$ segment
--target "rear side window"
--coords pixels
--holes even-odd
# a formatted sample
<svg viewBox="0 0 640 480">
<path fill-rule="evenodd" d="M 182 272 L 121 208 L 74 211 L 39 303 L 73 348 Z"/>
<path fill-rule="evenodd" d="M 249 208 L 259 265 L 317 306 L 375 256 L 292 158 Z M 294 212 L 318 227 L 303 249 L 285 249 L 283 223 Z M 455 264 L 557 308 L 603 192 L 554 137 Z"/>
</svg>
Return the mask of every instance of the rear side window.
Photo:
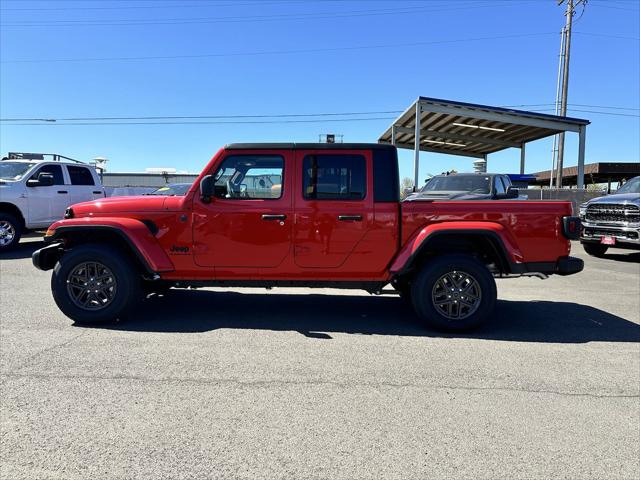
<svg viewBox="0 0 640 480">
<path fill-rule="evenodd" d="M 64 185 L 64 179 L 61 165 L 45 165 L 36 171 L 29 179 L 37 179 L 40 173 L 48 173 L 52 175 L 54 180 L 54 185 Z"/>
<path fill-rule="evenodd" d="M 74 166 L 67 166 L 72 186 L 73 185 L 93 185 L 95 184 L 90 170 L 84 167 Z"/>
<path fill-rule="evenodd" d="M 366 164 L 364 156 L 358 155 L 321 155 L 306 155 L 303 160 L 303 195 L 305 199 L 322 200 L 359 200 L 366 197 Z"/>
</svg>

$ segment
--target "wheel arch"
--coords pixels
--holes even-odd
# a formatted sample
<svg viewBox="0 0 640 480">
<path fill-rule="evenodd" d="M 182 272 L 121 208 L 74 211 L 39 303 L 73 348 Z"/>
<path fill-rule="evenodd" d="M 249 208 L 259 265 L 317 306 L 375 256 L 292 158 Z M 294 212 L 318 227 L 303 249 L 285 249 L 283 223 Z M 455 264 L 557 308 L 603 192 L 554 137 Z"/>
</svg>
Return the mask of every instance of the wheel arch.
<svg viewBox="0 0 640 480">
<path fill-rule="evenodd" d="M 18 219 L 21 223 L 20 227 L 24 230 L 26 227 L 26 223 L 25 218 L 22 212 L 18 206 L 12 203 L 8 202 L 0 202 L 0 213 L 6 213 L 12 215 Z"/>
<path fill-rule="evenodd" d="M 154 275 L 160 272 L 173 270 L 173 265 L 164 251 L 143 222 L 132 220 L 136 229 L 125 230 L 116 225 L 93 225 L 89 224 L 79 225 L 53 225 L 51 234 L 44 238 L 49 242 L 57 242 L 62 244 L 65 249 L 70 249 L 77 245 L 90 243 L 105 244 L 115 247 L 133 260 L 141 272 L 150 275 Z"/>
<path fill-rule="evenodd" d="M 403 248 L 394 261 L 391 268 L 392 275 L 398 279 L 409 275 L 432 257 L 444 254 L 469 254 L 483 261 L 486 265 L 493 264 L 500 274 L 508 274 L 515 271 L 513 258 L 514 254 L 518 255 L 509 242 L 504 240 L 504 234 L 499 227 L 487 228 L 478 227 L 456 228 L 439 227 L 431 230 L 427 227 L 414 236 Z"/>
</svg>

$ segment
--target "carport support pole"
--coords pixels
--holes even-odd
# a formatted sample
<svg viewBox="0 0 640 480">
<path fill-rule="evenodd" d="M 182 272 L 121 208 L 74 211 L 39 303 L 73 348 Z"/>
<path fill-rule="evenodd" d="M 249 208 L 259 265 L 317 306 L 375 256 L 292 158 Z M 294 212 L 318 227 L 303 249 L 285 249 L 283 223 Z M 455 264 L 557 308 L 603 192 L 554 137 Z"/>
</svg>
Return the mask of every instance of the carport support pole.
<svg viewBox="0 0 640 480">
<path fill-rule="evenodd" d="M 420 101 L 416 101 L 415 124 L 415 140 L 414 163 L 414 192 L 418 190 L 419 172 L 419 163 L 420 141 L 420 134 L 421 128 L 420 124 L 421 106 Z"/>
<path fill-rule="evenodd" d="M 579 128 L 579 137 L 578 156 L 577 179 L 577 189 L 584 189 L 584 169 L 585 155 L 586 133 L 586 125 L 581 125 Z"/>
<path fill-rule="evenodd" d="M 396 146 L 396 137 L 397 133 L 396 129 L 396 125 L 394 123 L 391 128 L 391 141 L 392 145 Z"/>
<path fill-rule="evenodd" d="M 525 172 L 525 162 L 526 150 L 525 143 L 522 143 L 521 147 L 520 148 L 521 152 L 520 159 L 520 174 L 524 174 Z"/>
</svg>

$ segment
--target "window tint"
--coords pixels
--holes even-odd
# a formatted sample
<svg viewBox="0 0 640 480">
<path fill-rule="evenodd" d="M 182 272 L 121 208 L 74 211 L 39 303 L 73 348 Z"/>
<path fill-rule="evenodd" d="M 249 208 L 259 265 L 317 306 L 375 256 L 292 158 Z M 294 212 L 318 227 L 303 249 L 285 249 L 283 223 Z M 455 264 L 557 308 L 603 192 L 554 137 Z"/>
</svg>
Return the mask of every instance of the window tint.
<svg viewBox="0 0 640 480">
<path fill-rule="evenodd" d="M 330 200 L 350 199 L 354 200 L 363 199 L 366 195 L 366 166 L 365 158 L 360 155 L 306 155 L 303 161 L 303 194 L 305 199 Z"/>
<path fill-rule="evenodd" d="M 93 177 L 89 169 L 84 167 L 74 166 L 67 166 L 67 167 L 71 182 L 72 185 L 94 185 Z"/>
<path fill-rule="evenodd" d="M 505 193 L 506 191 L 504 186 L 499 176 L 494 177 L 495 189 L 494 193 L 497 194 Z"/>
<path fill-rule="evenodd" d="M 279 199 L 282 195 L 282 185 L 284 162 L 283 157 L 276 155 L 234 155 L 226 158 L 215 174 L 215 194 L 216 198 L 239 199 Z"/>
<path fill-rule="evenodd" d="M 36 171 L 29 179 L 37 179 L 40 173 L 49 173 L 53 175 L 54 185 L 64 185 L 64 179 L 61 165 L 45 165 Z"/>
</svg>

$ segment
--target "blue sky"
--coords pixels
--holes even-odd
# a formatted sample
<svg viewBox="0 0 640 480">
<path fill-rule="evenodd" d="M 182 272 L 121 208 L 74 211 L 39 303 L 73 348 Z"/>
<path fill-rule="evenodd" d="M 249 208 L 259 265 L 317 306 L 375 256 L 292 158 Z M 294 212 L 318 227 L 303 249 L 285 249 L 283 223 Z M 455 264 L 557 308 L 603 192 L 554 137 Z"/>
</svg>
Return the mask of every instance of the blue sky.
<svg viewBox="0 0 640 480">
<path fill-rule="evenodd" d="M 564 21 L 563 9 L 553 0 L 366 1 L 144 0 L 74 0 L 60 1 L 0 0 L 0 118 L 55 118 L 305 114 L 340 112 L 382 112 L 404 110 L 419 95 L 494 105 L 534 105 L 554 103 L 560 31 Z M 317 141 L 319 133 L 343 133 L 345 141 L 375 141 L 396 114 L 383 113 L 360 116 L 375 120 L 335 121 L 351 117 L 322 117 L 322 123 L 245 123 L 283 119 L 217 119 L 232 123 L 177 125 L 16 125 L 0 124 L 0 151 L 54 151 L 78 159 L 107 156 L 109 171 L 141 171 L 148 167 L 168 167 L 197 172 L 224 143 L 250 141 Z M 569 97 L 570 116 L 591 119 L 587 135 L 587 161 L 638 161 L 640 146 L 640 3 L 636 0 L 591 0 L 574 26 Z M 421 153 L 420 177 L 454 168 L 469 172 L 474 159 Z M 528 172 L 550 168 L 551 138 L 528 145 Z M 490 171 L 517 172 L 520 152 L 513 149 L 489 156 Z M 576 164 L 577 138 L 568 134 L 566 165 Z M 401 153 L 401 176 L 412 176 L 412 152 Z M 287 120 L 313 120 L 319 117 L 292 117 Z M 166 58 L 126 60 L 132 57 L 162 57 Z M 548 109 L 552 105 L 521 108 Z"/>
</svg>

